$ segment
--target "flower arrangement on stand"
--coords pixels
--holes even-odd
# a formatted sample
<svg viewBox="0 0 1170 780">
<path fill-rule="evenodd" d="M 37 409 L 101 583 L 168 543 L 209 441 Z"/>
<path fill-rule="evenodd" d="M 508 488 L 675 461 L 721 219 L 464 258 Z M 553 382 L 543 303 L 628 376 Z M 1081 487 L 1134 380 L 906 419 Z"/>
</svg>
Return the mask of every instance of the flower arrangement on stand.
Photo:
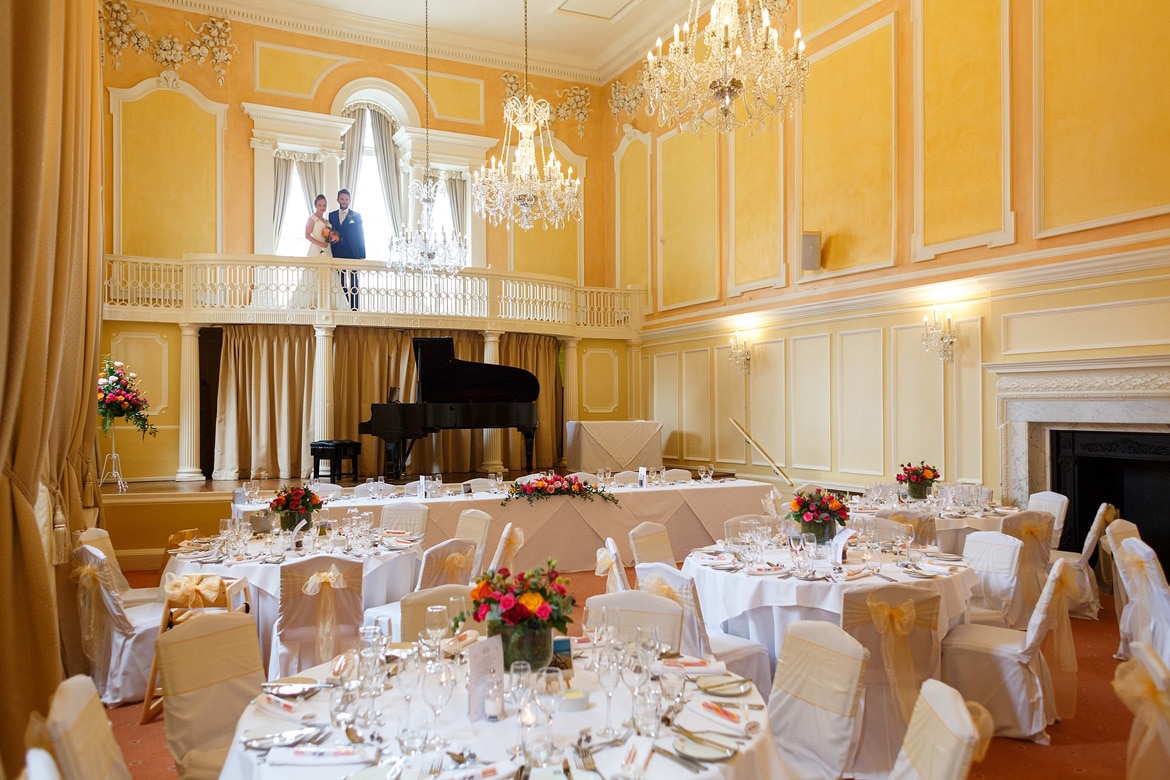
<svg viewBox="0 0 1170 780">
<path fill-rule="evenodd" d="M 785 518 L 800 523 L 802 533 L 812 533 L 816 535 L 817 542 L 822 544 L 833 538 L 836 534 L 838 526 L 844 526 L 849 516 L 849 509 L 840 495 L 818 489 L 805 493 L 797 493 L 789 505 L 789 511 Z"/>
<path fill-rule="evenodd" d="M 321 497 L 307 487 L 297 486 L 281 488 L 269 504 L 270 509 L 279 515 L 282 528 L 286 531 L 293 531 L 303 518 L 311 520 L 312 513 L 321 509 L 323 505 Z"/>
<path fill-rule="evenodd" d="M 98 389 L 97 396 L 99 420 L 103 434 L 110 435 L 115 418 L 123 417 L 144 435 L 157 436 L 157 428 L 151 424 L 146 412 L 149 407 L 149 403 L 139 386 L 139 377 L 122 362 L 113 360 L 107 355 L 102 357 L 102 367 L 97 379 Z"/>
<path fill-rule="evenodd" d="M 487 623 L 489 636 L 500 635 L 503 645 L 505 671 L 516 660 L 528 660 L 534 670 L 547 665 L 553 656 L 552 629 L 565 633 L 576 599 L 568 590 L 569 579 L 558 573 L 555 560 L 549 559 L 546 567 L 514 574 L 505 568 L 484 573 L 477 578 L 470 594 L 473 620 Z M 454 618 L 456 627 L 468 617 L 462 614 Z"/>
<path fill-rule="evenodd" d="M 913 499 L 924 499 L 929 496 L 933 483 L 941 479 L 941 475 L 935 467 L 925 464 L 924 460 L 917 465 L 908 463 L 901 466 L 901 472 L 896 476 L 897 482 L 907 484 L 907 495 Z"/>
<path fill-rule="evenodd" d="M 559 495 L 580 497 L 591 501 L 595 496 L 616 505 L 619 501 L 613 494 L 590 483 L 583 482 L 575 476 L 561 476 L 555 475 L 541 477 L 524 482 L 515 482 L 508 486 L 507 495 L 500 505 L 505 505 L 512 500 L 522 498 L 527 500 L 530 504 L 537 500 Z"/>
</svg>

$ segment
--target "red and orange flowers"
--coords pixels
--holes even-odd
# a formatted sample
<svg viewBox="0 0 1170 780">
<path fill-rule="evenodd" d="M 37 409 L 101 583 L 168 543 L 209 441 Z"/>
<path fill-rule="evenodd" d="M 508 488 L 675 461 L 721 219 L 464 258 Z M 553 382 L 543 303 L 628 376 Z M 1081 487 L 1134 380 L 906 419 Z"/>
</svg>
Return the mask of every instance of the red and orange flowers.
<svg viewBox="0 0 1170 780">
<path fill-rule="evenodd" d="M 97 398 L 99 419 L 102 432 L 108 436 L 115 418 L 124 417 L 144 435 L 157 435 L 157 429 L 150 422 L 146 412 L 149 407 L 149 402 L 139 388 L 139 380 L 137 374 L 129 370 L 123 362 L 112 360 L 109 355 L 102 357 L 102 367 L 97 380 L 98 387 Z"/>
<path fill-rule="evenodd" d="M 545 569 L 540 568 L 514 575 L 506 568 L 487 572 L 476 579 L 470 594 L 473 606 L 473 619 L 480 622 L 498 620 L 509 626 L 519 626 L 531 628 L 554 628 L 563 633 L 571 620 L 570 615 L 575 604 L 575 597 L 567 591 L 569 580 L 557 571 L 555 561 L 550 559 Z M 457 623 L 468 618 L 465 614 L 456 617 Z"/>
<path fill-rule="evenodd" d="M 596 496 L 615 504 L 619 502 L 613 494 L 592 484 L 580 481 L 576 476 L 561 476 L 553 474 L 532 479 L 526 482 L 516 482 L 508 486 L 508 495 L 500 504 L 505 505 L 511 500 L 524 497 L 530 504 L 536 500 L 558 495 L 578 496 L 590 501 Z"/>
</svg>

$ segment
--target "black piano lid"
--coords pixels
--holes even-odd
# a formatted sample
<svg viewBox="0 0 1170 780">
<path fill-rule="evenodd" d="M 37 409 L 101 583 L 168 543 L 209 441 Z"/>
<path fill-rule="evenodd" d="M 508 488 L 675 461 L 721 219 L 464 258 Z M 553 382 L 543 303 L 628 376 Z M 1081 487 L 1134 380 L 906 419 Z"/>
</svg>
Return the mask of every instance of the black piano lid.
<svg viewBox="0 0 1170 780">
<path fill-rule="evenodd" d="M 418 381 L 417 403 L 509 402 L 531 403 L 537 400 L 540 390 L 539 382 L 533 373 L 520 368 L 459 360 L 454 357 L 454 343 L 450 337 L 414 338 L 413 343 Z"/>
</svg>

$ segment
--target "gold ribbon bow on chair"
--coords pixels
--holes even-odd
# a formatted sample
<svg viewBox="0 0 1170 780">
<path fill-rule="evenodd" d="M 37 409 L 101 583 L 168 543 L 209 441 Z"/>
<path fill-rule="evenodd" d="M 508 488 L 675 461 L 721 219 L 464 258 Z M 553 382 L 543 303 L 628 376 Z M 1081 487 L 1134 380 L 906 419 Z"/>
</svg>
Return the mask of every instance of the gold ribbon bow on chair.
<svg viewBox="0 0 1170 780">
<path fill-rule="evenodd" d="M 1047 544 L 1051 531 L 1049 525 L 1042 519 L 1033 518 L 1024 520 L 1019 524 L 1019 531 L 1021 539 L 1026 540 L 1030 538 Z"/>
<path fill-rule="evenodd" d="M 1117 665 L 1112 685 L 1117 695 L 1133 714 L 1136 721 L 1147 728 L 1137 745 L 1131 741 L 1129 752 L 1131 756 L 1136 752 L 1144 752 L 1143 747 L 1152 740 L 1159 738 L 1164 745 L 1170 745 L 1170 691 L 1160 689 L 1143 662 L 1136 657 Z"/>
<path fill-rule="evenodd" d="M 472 557 L 465 553 L 453 552 L 446 555 L 441 563 L 440 568 L 447 584 L 466 584 L 472 563 Z"/>
<path fill-rule="evenodd" d="M 1062 718 L 1074 717 L 1076 708 L 1076 674 L 1078 667 L 1068 608 L 1069 597 L 1080 589 L 1075 572 L 1070 566 L 1064 566 L 1054 586 L 1048 609 L 1050 629 L 1042 644 L 1042 652 L 1049 663 L 1058 716 Z"/>
<path fill-rule="evenodd" d="M 222 605 L 223 581 L 219 575 L 192 574 L 177 576 L 172 573 L 167 573 L 164 588 L 167 601 L 175 605 L 195 609 Z"/>
<path fill-rule="evenodd" d="M 692 615 L 697 615 L 696 605 L 690 593 L 681 591 L 671 586 L 661 577 L 657 575 L 651 575 L 644 580 L 641 590 L 649 593 L 667 598 L 681 606 L 684 611 Z"/>
<path fill-rule="evenodd" d="M 918 686 L 915 679 L 914 664 L 908 638 L 915 624 L 916 614 L 915 602 L 910 598 L 895 607 L 887 603 L 877 601 L 871 593 L 867 600 L 870 617 L 880 636 L 883 662 L 888 677 L 897 697 L 904 720 L 909 723 L 917 697 Z"/>
<path fill-rule="evenodd" d="M 606 592 L 609 593 L 616 592 L 620 590 L 617 577 L 615 563 L 611 555 L 608 550 L 603 547 L 597 549 L 596 554 L 595 576 L 605 576 L 607 585 Z"/>
<path fill-rule="evenodd" d="M 503 566 L 509 568 L 513 567 L 515 555 L 524 543 L 524 533 L 523 529 L 513 527 L 505 540 L 502 561 Z"/>
<path fill-rule="evenodd" d="M 334 590 L 345 590 L 347 585 L 344 577 L 335 564 L 328 570 L 315 573 L 309 577 L 302 588 L 302 592 L 309 596 L 321 595 L 317 605 L 317 640 L 316 645 L 317 663 L 322 663 L 331 659 L 334 655 L 335 637 L 337 622 Z"/>
<path fill-rule="evenodd" d="M 78 585 L 77 593 L 79 610 L 82 623 L 81 628 L 82 632 L 81 639 L 84 653 L 91 662 L 96 663 L 98 658 L 102 632 L 102 618 L 104 613 L 99 590 L 101 585 L 99 568 L 90 564 L 83 564 L 74 568 L 69 578 Z"/>
</svg>

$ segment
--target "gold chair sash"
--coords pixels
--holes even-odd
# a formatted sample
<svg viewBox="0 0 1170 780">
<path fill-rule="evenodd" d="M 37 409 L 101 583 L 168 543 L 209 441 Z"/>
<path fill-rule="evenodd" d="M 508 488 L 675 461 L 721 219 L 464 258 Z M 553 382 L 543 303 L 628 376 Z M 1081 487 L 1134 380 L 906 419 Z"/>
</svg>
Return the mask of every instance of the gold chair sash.
<svg viewBox="0 0 1170 780">
<path fill-rule="evenodd" d="M 1142 661 L 1137 658 L 1132 658 L 1117 666 L 1112 684 L 1118 697 L 1133 714 L 1135 719 L 1149 730 L 1158 734 L 1162 742 L 1170 751 L 1170 691 L 1160 689 Z M 1131 751 L 1135 746 L 1131 745 Z"/>
<path fill-rule="evenodd" d="M 453 552 L 445 556 L 440 566 L 447 584 L 466 584 L 473 560 L 471 556 L 465 553 Z"/>
<path fill-rule="evenodd" d="M 913 599 L 908 599 L 896 606 L 877 600 L 871 592 L 864 605 L 857 599 L 845 599 L 841 623 L 846 630 L 871 621 L 880 636 L 882 660 L 890 684 L 896 695 L 901 713 L 906 723 L 910 721 L 917 698 L 919 689 L 909 637 L 916 625 L 928 630 L 935 630 L 937 626 L 939 600 L 935 599 L 916 605 Z"/>
<path fill-rule="evenodd" d="M 983 760 L 990 745 L 995 730 L 994 721 L 988 710 L 980 703 L 967 700 L 966 705 L 973 724 L 978 734 L 978 740 L 973 747 L 973 760 L 978 763 Z"/>
<path fill-rule="evenodd" d="M 1023 520 L 1020 524 L 1019 529 L 1020 537 L 1025 540 L 1030 538 L 1041 542 L 1047 544 L 1051 533 L 1050 526 L 1044 520 L 1037 518 Z"/>
<path fill-rule="evenodd" d="M 71 580 L 78 585 L 77 591 L 78 605 L 81 621 L 81 640 L 84 653 L 91 663 L 97 663 L 102 635 L 102 624 L 104 612 L 100 595 L 101 580 L 99 568 L 89 563 L 76 566 L 71 573 Z"/>
<path fill-rule="evenodd" d="M 643 591 L 670 599 L 681 606 L 685 612 L 692 616 L 698 616 L 698 611 L 695 601 L 691 592 L 681 591 L 671 586 L 661 577 L 657 575 L 649 575 L 644 581 L 641 587 Z"/>
<path fill-rule="evenodd" d="M 524 545 L 524 532 L 522 528 L 513 527 L 505 540 L 504 551 L 502 558 L 502 565 L 509 568 L 513 567 L 514 558 L 519 549 Z"/>
<path fill-rule="evenodd" d="M 221 605 L 224 588 L 223 578 L 218 575 L 197 573 L 178 576 L 168 571 L 164 587 L 166 599 L 171 605 L 193 609 L 197 609 Z"/>
<path fill-rule="evenodd" d="M 334 563 L 328 570 L 315 573 L 308 578 L 302 588 L 302 592 L 310 597 L 320 595 L 317 605 L 317 635 L 316 640 L 317 663 L 323 663 L 333 658 L 337 625 L 335 597 L 334 589 L 343 590 L 347 588 L 346 579 Z"/>
<path fill-rule="evenodd" d="M 621 590 L 616 569 L 616 564 L 608 550 L 603 547 L 597 549 L 596 554 L 595 576 L 606 576 L 606 592 L 609 593 L 617 592 Z"/>
<path fill-rule="evenodd" d="M 1077 696 L 1077 662 L 1068 607 L 1069 597 L 1080 591 L 1075 572 L 1070 566 L 1065 566 L 1055 584 L 1048 609 L 1050 628 L 1041 645 L 1041 650 L 1049 664 L 1051 678 L 1057 713 L 1060 718 L 1069 718 L 1075 716 Z"/>
</svg>

